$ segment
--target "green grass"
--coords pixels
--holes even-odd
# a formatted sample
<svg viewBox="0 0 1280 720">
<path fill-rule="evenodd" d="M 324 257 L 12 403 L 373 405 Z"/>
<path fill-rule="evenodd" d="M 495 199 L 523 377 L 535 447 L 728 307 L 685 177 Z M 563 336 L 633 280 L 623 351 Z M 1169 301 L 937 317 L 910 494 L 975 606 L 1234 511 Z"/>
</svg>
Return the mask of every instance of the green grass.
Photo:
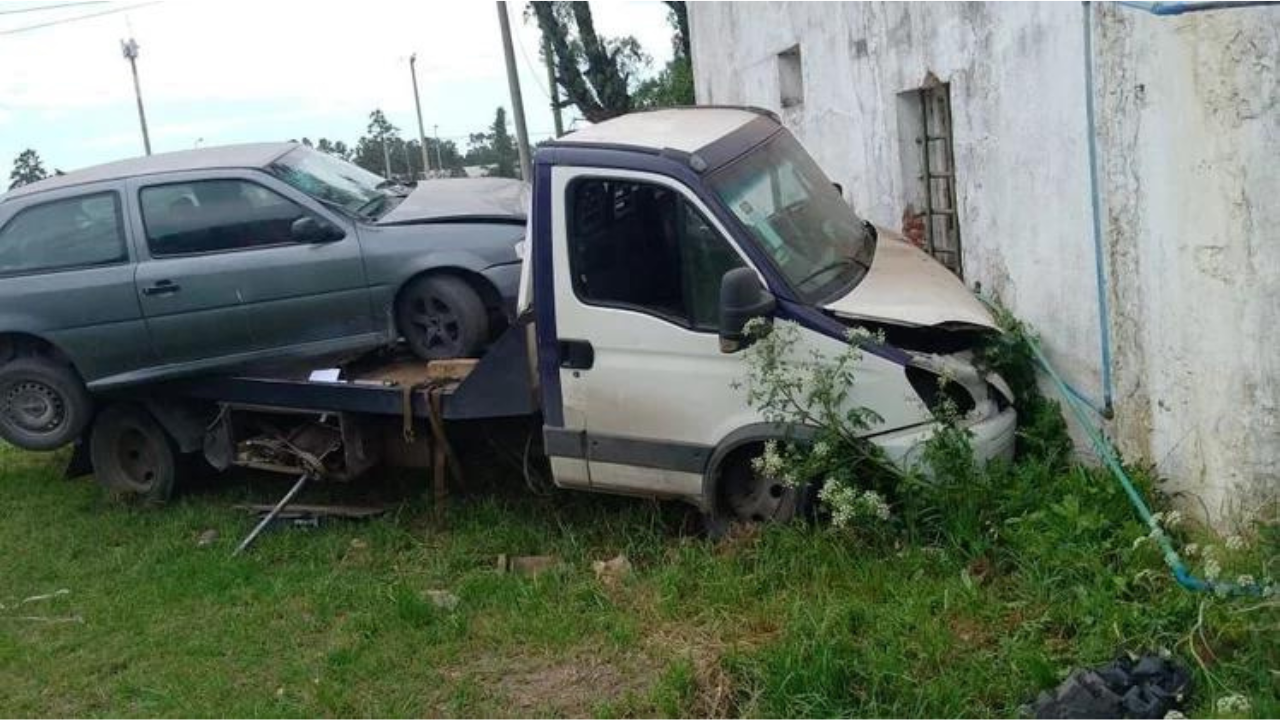
<svg viewBox="0 0 1280 720">
<path fill-rule="evenodd" d="M 1196 671 L 1197 688 L 1190 714 L 1212 714 L 1215 699 L 1230 692 L 1246 695 L 1256 716 L 1280 715 L 1280 611 L 1257 600 L 1221 600 L 1189 594 L 1175 586 L 1150 548 L 1132 546 L 1141 531 L 1109 479 L 1088 471 L 1020 468 L 995 474 L 973 488 L 1000 511 L 985 515 L 958 501 L 954 519 L 911 508 L 912 524 L 887 532 L 850 534 L 799 526 L 745 530 L 718 544 L 682 535 L 681 507 L 564 493 L 543 499 L 522 493 L 522 485 L 453 500 L 447 530 L 432 527 L 429 507 L 414 499 L 381 519 L 272 531 L 242 558 L 229 553 L 251 523 L 232 503 L 284 491 L 284 482 L 233 482 L 186 493 L 168 508 L 153 510 L 112 505 L 91 481 L 60 479 L 60 458 L 0 450 L 0 715 L 320 716 L 525 715 L 1007 716 L 1076 667 L 1108 661 L 1119 651 L 1170 650 Z M 562 565 L 536 578 L 496 572 L 497 554 L 556 554 Z M 616 585 L 597 581 L 590 562 L 626 553 L 636 570 Z M 1275 533 L 1265 529 L 1241 562 L 1261 564 L 1276 555 Z M 440 610 L 424 593 L 445 589 L 461 598 L 456 610 Z M 212 527 L 221 533 L 213 547 L 197 548 L 196 535 Z M 21 599 L 62 589 L 67 594 L 18 606 Z M 51 623 L 26 617 L 81 619 Z"/>
</svg>

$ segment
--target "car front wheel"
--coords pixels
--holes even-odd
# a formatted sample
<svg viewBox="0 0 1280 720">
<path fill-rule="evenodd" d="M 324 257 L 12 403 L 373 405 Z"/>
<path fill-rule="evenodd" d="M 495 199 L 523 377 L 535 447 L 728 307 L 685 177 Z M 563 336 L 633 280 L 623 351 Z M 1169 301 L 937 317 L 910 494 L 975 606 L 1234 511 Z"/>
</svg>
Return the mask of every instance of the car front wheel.
<svg viewBox="0 0 1280 720">
<path fill-rule="evenodd" d="M 427 360 L 472 357 L 478 356 L 488 339 L 489 331 L 488 313 L 478 293 L 464 279 L 447 275 L 426 275 L 410 282 L 402 292 L 397 302 L 396 314 L 398 330 L 416 356 Z"/>
</svg>

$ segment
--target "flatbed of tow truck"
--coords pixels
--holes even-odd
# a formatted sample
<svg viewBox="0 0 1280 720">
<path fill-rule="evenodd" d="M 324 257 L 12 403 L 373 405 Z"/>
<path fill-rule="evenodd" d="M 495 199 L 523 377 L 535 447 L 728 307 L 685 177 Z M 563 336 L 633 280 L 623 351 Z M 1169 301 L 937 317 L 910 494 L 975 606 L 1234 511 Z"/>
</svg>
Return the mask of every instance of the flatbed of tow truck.
<svg viewBox="0 0 1280 720">
<path fill-rule="evenodd" d="M 449 442 L 447 425 L 504 420 L 529 423 L 529 433 L 537 432 L 538 414 L 523 325 L 505 330 L 480 359 L 428 361 L 398 357 L 366 357 L 334 369 L 291 369 L 287 372 L 199 377 L 138 389 L 126 395 L 101 397 L 99 418 L 77 445 L 67 474 L 95 474 L 106 486 L 156 501 L 166 500 L 180 472 L 182 456 L 200 456 L 218 471 L 238 466 L 302 476 L 312 480 L 352 481 L 378 465 L 431 468 L 436 499 L 443 501 L 446 475 L 461 479 L 460 467 Z M 139 416 L 153 418 L 159 428 L 142 428 Z M 101 432 L 111 436 L 112 442 L 93 437 Z M 129 411 L 141 405 L 146 414 Z"/>
</svg>

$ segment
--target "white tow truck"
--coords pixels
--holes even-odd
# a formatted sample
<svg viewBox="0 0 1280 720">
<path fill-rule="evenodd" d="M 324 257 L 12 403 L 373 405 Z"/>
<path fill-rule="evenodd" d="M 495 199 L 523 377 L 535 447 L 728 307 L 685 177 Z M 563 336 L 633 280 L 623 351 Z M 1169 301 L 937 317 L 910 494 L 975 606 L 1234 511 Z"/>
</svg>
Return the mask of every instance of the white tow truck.
<svg viewBox="0 0 1280 720">
<path fill-rule="evenodd" d="M 798 354 L 840 352 L 855 326 L 876 331 L 885 342 L 866 342 L 849 402 L 872 409 L 879 418 L 865 436 L 904 465 L 937 427 L 932 409 L 942 391 L 959 407 L 980 459 L 1012 455 L 1016 420 L 1010 390 L 1000 378 L 977 370 L 971 353 L 984 334 L 996 331 L 991 315 L 957 278 L 922 251 L 860 219 L 796 139 L 768 112 L 745 108 L 686 108 L 635 113 L 592 126 L 540 147 L 535 156 L 517 320 L 477 361 L 359 361 L 322 375 L 310 371 L 196 378 L 100 399 L 101 410 L 73 462 L 115 490 L 162 502 L 172 490 L 184 455 L 201 455 L 215 467 L 248 466 L 296 473 L 306 479 L 351 479 L 381 464 L 435 467 L 437 487 L 442 487 L 453 428 L 499 422 L 523 428 L 558 487 L 688 501 L 709 515 L 759 520 L 784 517 L 795 511 L 794 493 L 777 479 L 756 475 L 748 461 L 767 441 L 795 431 L 766 422 L 745 396 L 744 326 L 752 317 L 798 325 Z"/>
</svg>

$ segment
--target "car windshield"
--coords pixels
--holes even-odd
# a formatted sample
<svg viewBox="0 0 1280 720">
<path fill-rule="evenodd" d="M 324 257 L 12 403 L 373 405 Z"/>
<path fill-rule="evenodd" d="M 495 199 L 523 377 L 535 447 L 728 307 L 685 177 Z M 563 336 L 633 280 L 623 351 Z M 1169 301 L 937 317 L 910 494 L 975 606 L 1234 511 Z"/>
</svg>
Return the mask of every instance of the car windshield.
<svg viewBox="0 0 1280 720">
<path fill-rule="evenodd" d="M 855 214 L 813 159 L 790 133 L 784 131 L 710 176 L 710 186 L 769 256 L 801 299 L 814 304 L 849 293 L 868 272 L 874 252 L 875 232 Z"/>
<path fill-rule="evenodd" d="M 273 162 L 268 170 L 290 185 L 324 203 L 338 207 L 352 214 L 373 219 L 387 209 L 389 194 L 383 190 L 390 184 L 377 175 L 336 157 L 304 147 L 298 147 Z"/>
</svg>

